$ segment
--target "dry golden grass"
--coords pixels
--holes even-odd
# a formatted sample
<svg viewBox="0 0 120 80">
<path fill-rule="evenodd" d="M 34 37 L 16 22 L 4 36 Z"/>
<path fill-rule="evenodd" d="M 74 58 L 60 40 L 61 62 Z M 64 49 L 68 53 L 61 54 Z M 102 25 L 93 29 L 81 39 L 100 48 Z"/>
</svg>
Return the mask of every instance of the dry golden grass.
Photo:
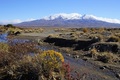
<svg viewBox="0 0 120 80">
<path fill-rule="evenodd" d="M 107 41 L 110 42 L 120 42 L 120 38 L 117 36 L 111 35 Z"/>
<path fill-rule="evenodd" d="M 62 63 L 64 62 L 64 58 L 61 53 L 51 50 L 46 51 L 42 52 L 42 51 L 37 52 L 37 54 L 34 54 L 34 56 L 27 53 L 32 51 L 36 52 L 37 51 L 33 48 L 36 46 L 32 46 L 32 42 L 31 44 L 26 43 L 22 45 L 21 44 L 15 45 L 10 46 L 12 47 L 8 47 L 12 49 L 11 51 L 10 49 L 10 52 L 8 48 L 8 53 L 7 52 L 0 52 L 0 80 L 1 80 L 5 79 L 4 80 L 8 79 L 13 80 L 23 80 L 27 79 L 27 80 L 31 79 L 34 80 L 38 80 L 41 76 L 44 79 L 50 79 L 54 76 L 55 76 L 55 74 L 51 74 L 51 72 L 54 73 L 52 72 L 57 73 L 54 70 L 58 69 L 59 72 L 62 67 Z M 63 73 L 58 73 L 57 76 L 58 77 L 59 77 L 61 76 L 59 75 Z M 3 47 L 1 51 L 4 49 L 5 49 L 6 51 L 6 47 L 4 48 Z M 24 52 L 24 53 L 21 57 L 22 52 Z M 2 43 L 1 45 L 3 45 Z M 53 77 L 55 78 L 57 77 Z M 5 44 L 4 45 L 5 47 Z"/>
<path fill-rule="evenodd" d="M 86 33 L 88 32 L 88 28 L 83 28 L 83 32 Z"/>
<path fill-rule="evenodd" d="M 114 53 L 108 52 L 103 52 L 99 54 L 98 59 L 98 60 L 103 62 L 106 63 L 110 63 L 119 62 L 119 60 L 120 60 L 118 56 L 113 54 Z"/>
<path fill-rule="evenodd" d="M 9 47 L 7 43 L 4 43 L 0 42 L 0 51 L 3 52 L 1 51 L 8 52 Z"/>
</svg>

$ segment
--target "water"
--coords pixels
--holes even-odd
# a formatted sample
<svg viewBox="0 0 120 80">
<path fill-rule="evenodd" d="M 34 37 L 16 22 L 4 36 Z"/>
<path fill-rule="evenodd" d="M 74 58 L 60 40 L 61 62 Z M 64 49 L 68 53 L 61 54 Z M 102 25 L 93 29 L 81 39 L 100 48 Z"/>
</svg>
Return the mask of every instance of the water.
<svg viewBox="0 0 120 80">
<path fill-rule="evenodd" d="M 5 44 L 8 40 L 7 39 L 8 34 L 6 33 L 2 34 L 0 34 L 0 42 L 5 42 Z"/>
<path fill-rule="evenodd" d="M 21 43 L 30 42 L 30 40 L 26 39 L 14 39 L 10 40 L 7 38 L 8 34 L 8 33 L 2 33 L 4 34 L 0 34 L 0 42 L 7 43 L 9 41 L 11 41 L 13 43 Z"/>
<path fill-rule="evenodd" d="M 30 42 L 30 40 L 26 39 L 13 39 L 11 42 L 15 44 L 16 43 L 23 43 Z"/>
</svg>

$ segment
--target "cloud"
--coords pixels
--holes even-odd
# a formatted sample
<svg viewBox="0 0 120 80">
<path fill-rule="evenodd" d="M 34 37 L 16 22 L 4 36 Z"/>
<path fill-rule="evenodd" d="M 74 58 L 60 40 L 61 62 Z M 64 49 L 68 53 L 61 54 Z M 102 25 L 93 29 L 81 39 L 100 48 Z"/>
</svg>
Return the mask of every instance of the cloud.
<svg viewBox="0 0 120 80">
<path fill-rule="evenodd" d="M 99 20 L 111 23 L 119 23 L 120 25 L 120 20 L 116 19 L 105 18 L 101 17 L 93 17 L 96 18 L 98 20 Z"/>
<path fill-rule="evenodd" d="M 31 18 L 28 19 L 24 21 L 32 21 L 37 19 Z"/>
<path fill-rule="evenodd" d="M 37 19 L 29 18 L 31 19 L 22 20 L 18 19 L 12 20 L 4 20 L 0 21 L 0 24 L 14 24 L 23 22 L 36 20 Z"/>
<path fill-rule="evenodd" d="M 23 22 L 19 19 L 14 19 L 16 20 L 6 20 L 0 21 L 1 24 L 12 24 L 19 23 Z"/>
</svg>

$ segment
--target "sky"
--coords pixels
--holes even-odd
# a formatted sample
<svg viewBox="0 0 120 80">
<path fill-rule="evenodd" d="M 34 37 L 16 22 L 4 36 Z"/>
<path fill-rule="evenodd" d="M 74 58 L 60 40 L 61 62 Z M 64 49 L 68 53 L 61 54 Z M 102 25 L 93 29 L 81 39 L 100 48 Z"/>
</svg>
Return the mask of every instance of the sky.
<svg viewBox="0 0 120 80">
<path fill-rule="evenodd" d="M 95 16 L 108 18 L 119 19 L 120 21 L 120 0 L 0 0 L 0 23 L 11 23 L 25 21 L 29 21 L 31 20 L 43 18 L 43 17 L 55 14 L 62 13 L 78 13 L 84 15 L 84 14 L 95 15 Z"/>
</svg>

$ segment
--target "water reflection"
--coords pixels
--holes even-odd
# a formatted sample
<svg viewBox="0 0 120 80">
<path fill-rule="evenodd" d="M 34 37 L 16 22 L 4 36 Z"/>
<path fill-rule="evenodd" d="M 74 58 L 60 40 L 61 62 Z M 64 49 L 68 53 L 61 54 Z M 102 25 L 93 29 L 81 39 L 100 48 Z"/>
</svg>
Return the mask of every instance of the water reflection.
<svg viewBox="0 0 120 80">
<path fill-rule="evenodd" d="M 6 33 L 2 34 L 0 34 L 0 42 L 7 42 L 8 41 L 7 38 L 8 34 Z"/>
<path fill-rule="evenodd" d="M 23 43 L 30 42 L 30 40 L 26 39 L 14 39 L 10 42 L 17 44 L 18 43 Z"/>
<path fill-rule="evenodd" d="M 16 43 L 21 43 L 30 42 L 30 40 L 26 39 L 12 39 L 12 40 L 8 38 L 7 39 L 8 33 L 2 33 L 4 34 L 0 34 L 0 42 L 7 43 L 8 42 L 9 43 L 10 42 L 15 44 Z"/>
</svg>

